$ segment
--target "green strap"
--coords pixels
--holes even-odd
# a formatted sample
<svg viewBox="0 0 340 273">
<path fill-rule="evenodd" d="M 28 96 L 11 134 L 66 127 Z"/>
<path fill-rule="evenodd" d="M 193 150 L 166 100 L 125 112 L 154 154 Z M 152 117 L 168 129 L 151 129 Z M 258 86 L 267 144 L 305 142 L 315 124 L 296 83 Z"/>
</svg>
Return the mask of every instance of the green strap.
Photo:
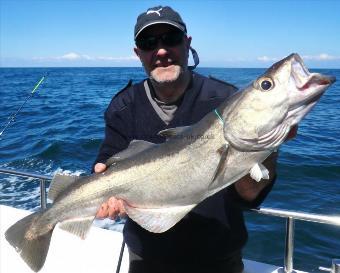
<svg viewBox="0 0 340 273">
<path fill-rule="evenodd" d="M 219 120 L 222 125 L 224 124 L 224 122 L 220 114 L 217 109 L 214 109 L 214 112 L 217 116 Z"/>
</svg>

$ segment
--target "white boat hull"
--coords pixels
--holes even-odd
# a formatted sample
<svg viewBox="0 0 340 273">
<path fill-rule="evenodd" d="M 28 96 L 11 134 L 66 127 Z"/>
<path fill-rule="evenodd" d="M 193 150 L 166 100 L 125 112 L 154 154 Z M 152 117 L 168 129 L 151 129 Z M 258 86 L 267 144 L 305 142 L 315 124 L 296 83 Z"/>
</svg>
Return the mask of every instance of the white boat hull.
<svg viewBox="0 0 340 273">
<path fill-rule="evenodd" d="M 86 240 L 82 240 L 71 234 L 58 228 L 57 225 L 53 233 L 49 250 L 45 264 L 40 272 L 43 273 L 95 273 L 93 272 L 110 273 L 115 272 L 117 266 L 123 238 L 120 232 L 102 229 L 94 226 L 91 228 Z M 0 205 L 0 273 L 31 273 L 33 272 L 20 257 L 13 247 L 5 239 L 4 234 L 8 227 L 31 212 L 6 206 Z M 244 260 L 245 266 L 244 273 L 274 273 L 283 272 L 282 267 L 275 266 L 248 260 Z M 120 273 L 128 273 L 128 252 L 125 248 Z M 294 271 L 297 273 L 308 273 L 301 271 Z"/>
</svg>

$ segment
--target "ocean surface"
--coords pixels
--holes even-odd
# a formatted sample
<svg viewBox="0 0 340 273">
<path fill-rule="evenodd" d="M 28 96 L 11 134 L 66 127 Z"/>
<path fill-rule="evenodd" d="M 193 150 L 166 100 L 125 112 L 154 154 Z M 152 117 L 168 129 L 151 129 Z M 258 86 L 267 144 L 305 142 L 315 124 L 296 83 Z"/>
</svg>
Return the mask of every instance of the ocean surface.
<svg viewBox="0 0 340 273">
<path fill-rule="evenodd" d="M 17 110 L 43 75 L 48 75 L 37 92 L 23 108 L 12 125 L 5 131 L 0 140 L 0 168 L 14 169 L 41 174 L 52 175 L 57 172 L 80 174 L 89 173 L 103 136 L 103 113 L 113 95 L 131 79 L 137 82 L 146 77 L 142 68 L 0 68 L 0 130 L 5 126 L 11 114 Z M 298 211 L 331 215 L 340 215 L 340 70 L 310 70 L 336 76 L 338 80 L 326 93 L 312 111 L 299 125 L 298 137 L 282 146 L 279 159 L 277 183 L 262 206 Z M 331 258 L 340 258 L 340 228 L 329 225 L 297 221 L 295 225 L 296 230 L 295 237 L 294 268 L 319 273 L 318 266 L 330 267 Z M 246 258 L 278 265 L 283 265 L 285 220 L 284 219 L 247 212 L 246 216 L 249 233 L 249 240 L 243 254 Z M 35 210 L 39 209 L 39 181 L 0 174 L 0 203 L 14 207 Z M 197 72 L 227 81 L 239 87 L 243 87 L 263 73 L 265 69 L 245 69 L 199 68 Z"/>
</svg>

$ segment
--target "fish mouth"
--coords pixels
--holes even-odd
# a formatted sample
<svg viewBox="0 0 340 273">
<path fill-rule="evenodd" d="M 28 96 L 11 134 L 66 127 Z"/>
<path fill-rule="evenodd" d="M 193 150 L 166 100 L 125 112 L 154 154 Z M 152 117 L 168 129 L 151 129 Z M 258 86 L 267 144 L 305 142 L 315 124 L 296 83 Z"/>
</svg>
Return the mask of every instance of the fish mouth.
<svg viewBox="0 0 340 273">
<path fill-rule="evenodd" d="M 263 112 L 271 117 L 267 123 L 261 121 L 255 125 L 254 118 L 246 112 L 244 120 L 246 120 L 245 124 L 250 124 L 250 129 L 235 130 L 231 127 L 225 124 L 224 131 L 224 136 L 229 143 L 241 151 L 252 151 L 271 150 L 275 149 L 286 140 L 292 127 L 298 124 L 311 110 L 329 86 L 334 83 L 336 79 L 332 76 L 328 76 L 318 73 L 311 73 L 305 66 L 301 57 L 297 54 L 292 54 L 287 57 L 272 65 L 260 79 L 267 77 L 272 80 L 272 78 L 276 79 L 278 92 L 273 93 L 272 98 L 275 103 L 271 106 L 270 110 L 274 109 L 277 111 L 268 111 L 268 108 Z M 250 94 L 254 89 L 249 89 Z M 275 95 L 279 96 L 276 101 Z M 275 84 L 273 89 L 275 91 Z"/>
<path fill-rule="evenodd" d="M 309 88 L 312 85 L 329 85 L 335 82 L 335 77 L 329 76 L 325 76 L 318 73 L 315 73 L 311 74 L 307 82 L 306 81 L 302 87 L 298 87 L 299 90 L 302 91 Z"/>
<path fill-rule="evenodd" d="M 336 78 L 332 76 L 327 76 L 317 73 L 311 73 L 308 79 L 301 87 L 297 86 L 297 89 L 301 92 L 305 92 L 303 91 L 308 90 L 311 88 L 318 89 L 316 92 L 312 93 L 310 97 L 306 98 L 305 103 L 311 103 L 320 99 L 320 98 L 326 90 L 329 85 L 333 84 L 336 80 Z"/>
<path fill-rule="evenodd" d="M 321 97 L 329 86 L 335 82 L 336 78 L 333 76 L 329 76 L 318 73 L 311 73 L 306 67 L 301 57 L 297 54 L 293 54 L 286 58 L 291 62 L 291 72 L 289 80 L 290 93 L 289 98 L 289 108 L 287 118 L 291 118 L 294 117 L 294 121 L 291 125 L 297 124 L 312 108 Z"/>
<path fill-rule="evenodd" d="M 299 123 L 312 109 L 329 86 L 334 83 L 336 79 L 332 76 L 328 76 L 318 73 L 311 73 L 305 66 L 301 57 L 297 54 L 291 54 L 291 55 L 282 60 L 271 67 L 270 70 L 275 72 L 281 68 L 279 67 L 288 68 L 288 72 L 287 97 L 288 102 L 286 115 L 285 114 L 277 125 L 267 132 L 255 139 L 242 138 L 242 142 L 239 146 L 242 144 L 245 150 L 257 151 L 265 149 L 273 149 L 279 146 L 286 140 L 291 128 Z"/>
<path fill-rule="evenodd" d="M 315 100 L 312 98 L 317 97 L 325 91 L 327 87 L 336 81 L 336 78 L 333 76 L 329 76 L 318 73 L 311 73 L 304 64 L 303 59 L 296 53 L 289 56 L 291 59 L 291 74 L 290 81 L 293 81 L 295 83 L 296 89 L 306 95 L 306 100 Z"/>
</svg>

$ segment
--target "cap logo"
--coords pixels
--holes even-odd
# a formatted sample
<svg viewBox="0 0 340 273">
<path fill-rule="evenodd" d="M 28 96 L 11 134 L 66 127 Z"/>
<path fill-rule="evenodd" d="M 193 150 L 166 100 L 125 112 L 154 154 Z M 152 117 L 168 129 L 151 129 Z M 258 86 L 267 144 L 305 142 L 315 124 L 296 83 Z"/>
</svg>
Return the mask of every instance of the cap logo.
<svg viewBox="0 0 340 273">
<path fill-rule="evenodd" d="M 163 9 L 161 8 L 157 10 L 148 10 L 146 14 L 148 15 L 154 13 L 155 13 L 159 16 L 161 16 L 160 13 L 160 11 Z"/>
</svg>

